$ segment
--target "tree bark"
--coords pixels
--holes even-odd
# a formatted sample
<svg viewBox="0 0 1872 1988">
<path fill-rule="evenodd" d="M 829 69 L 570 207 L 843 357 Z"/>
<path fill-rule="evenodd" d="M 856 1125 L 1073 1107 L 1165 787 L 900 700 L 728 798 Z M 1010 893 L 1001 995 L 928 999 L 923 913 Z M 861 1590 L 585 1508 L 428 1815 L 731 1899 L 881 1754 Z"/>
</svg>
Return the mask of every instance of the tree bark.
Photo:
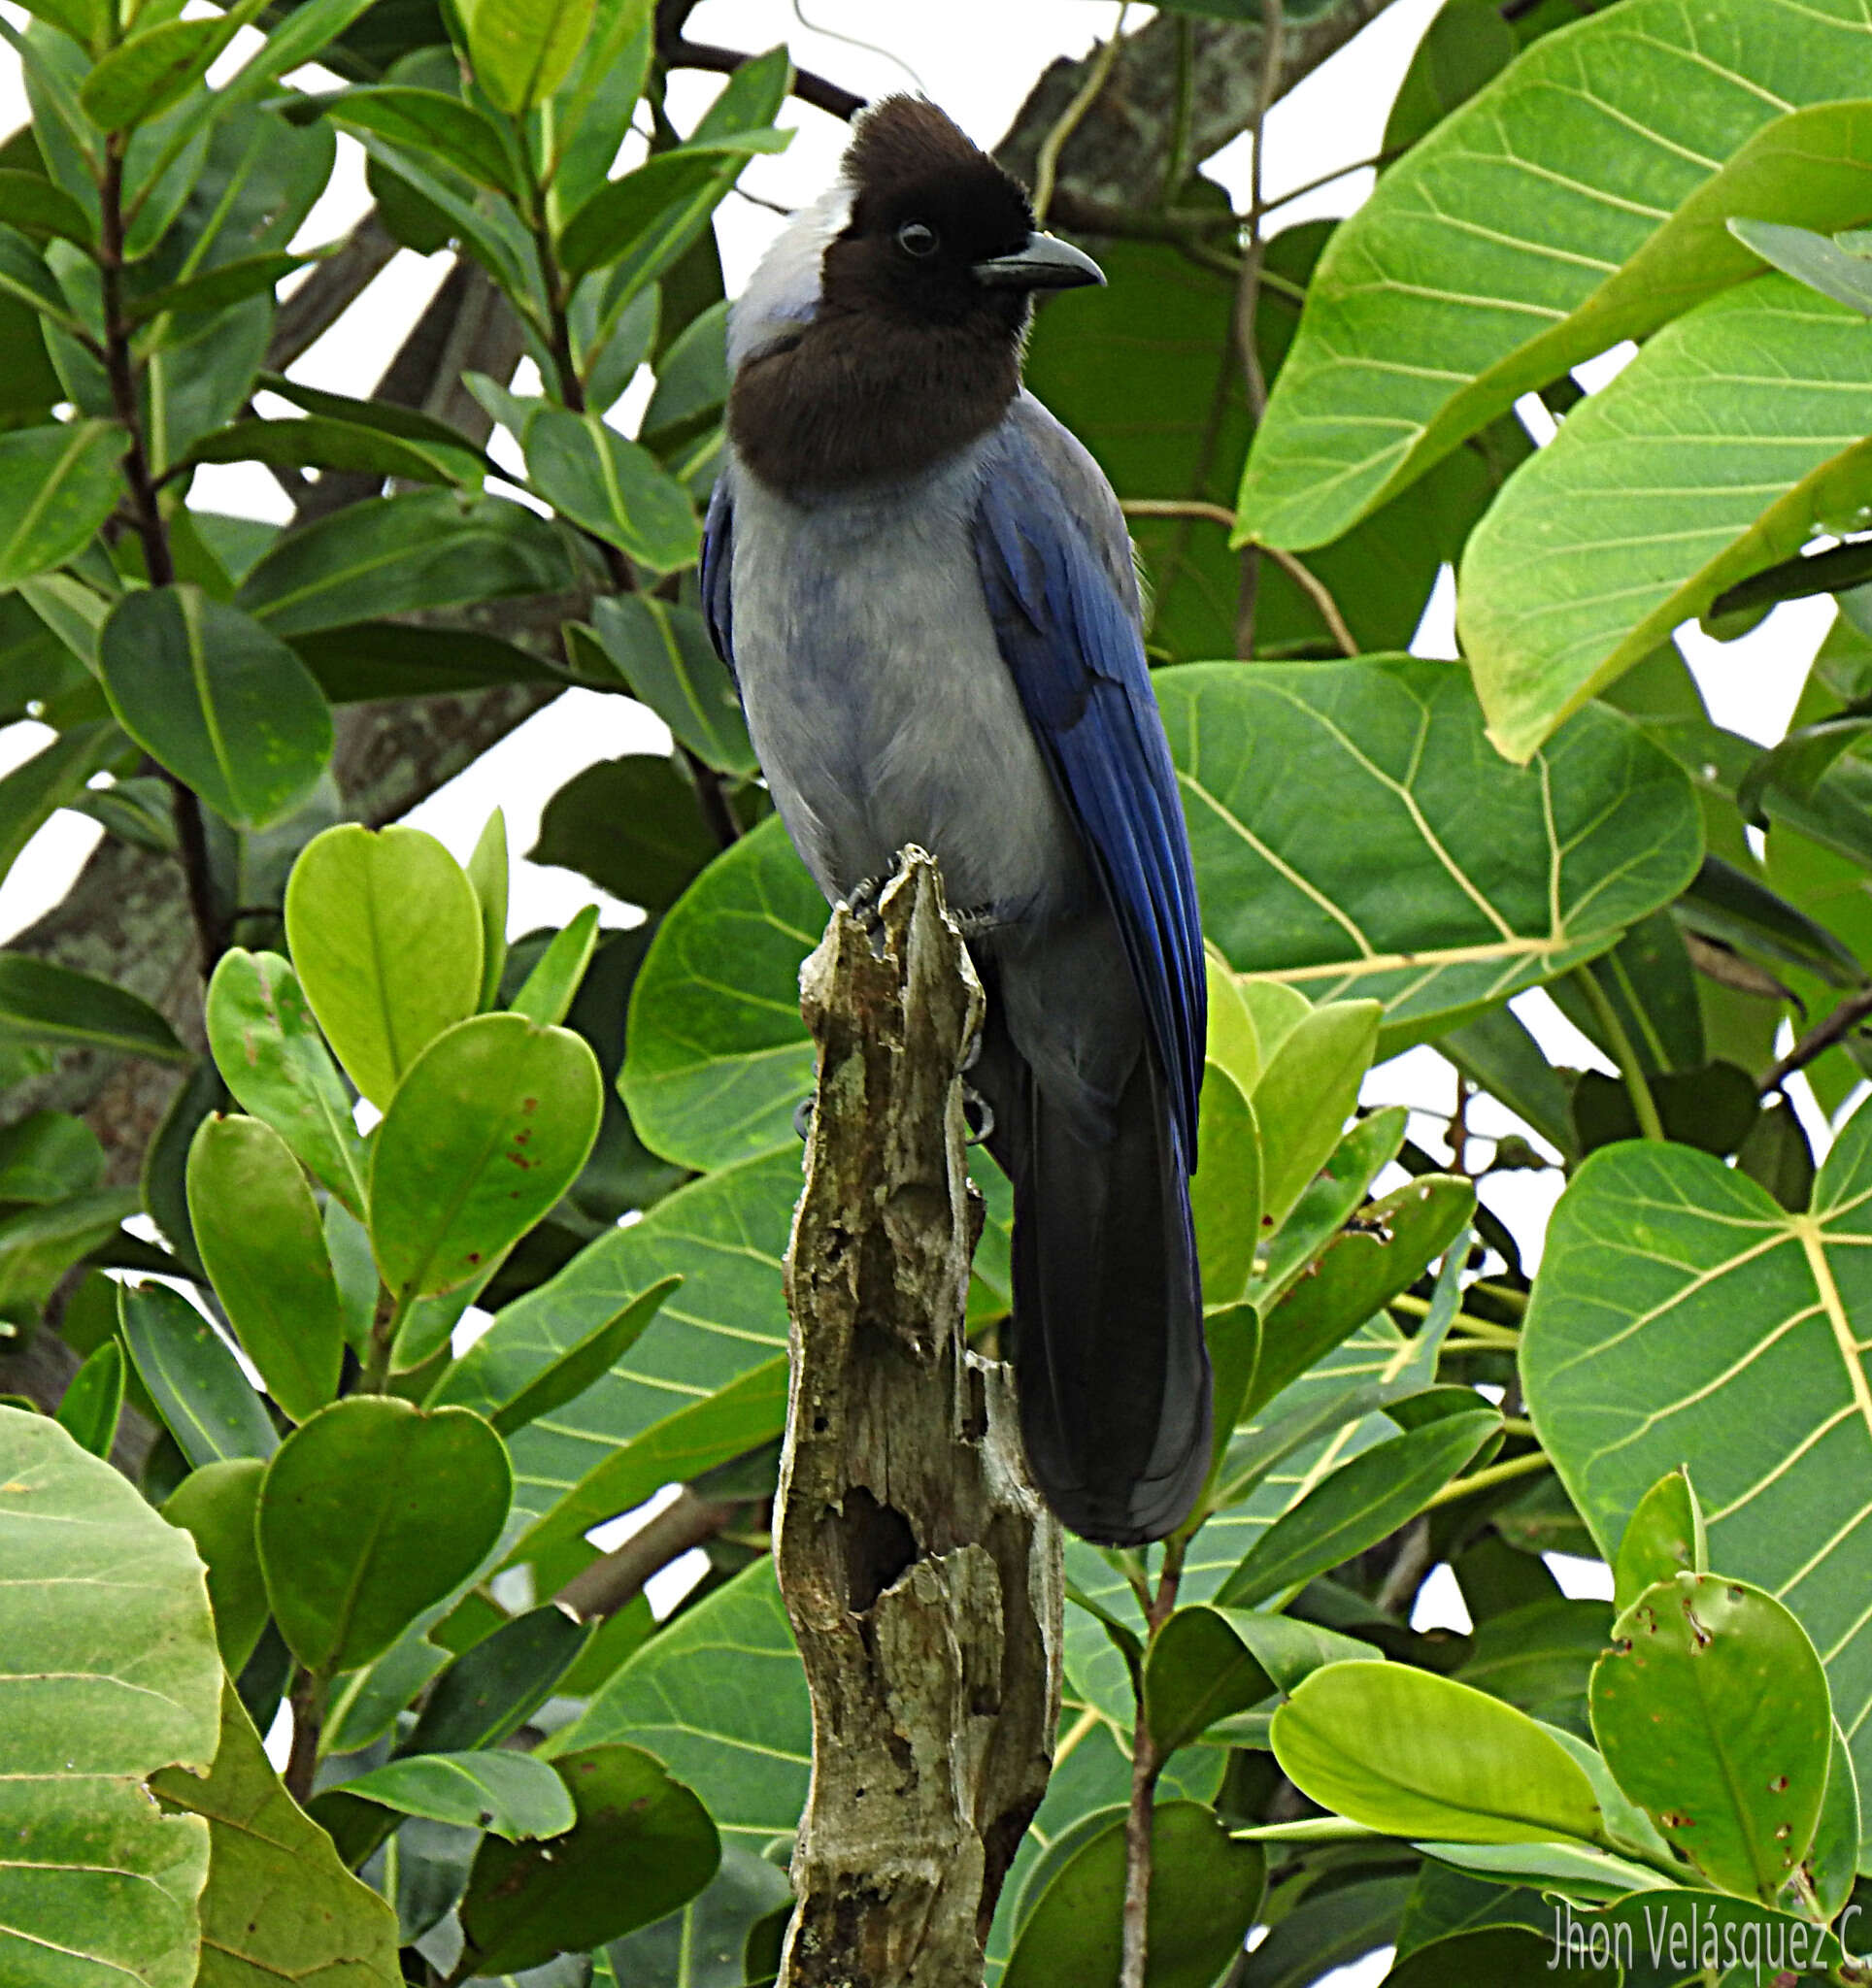
<svg viewBox="0 0 1872 1988">
<path fill-rule="evenodd" d="M 807 1672 L 814 1711 L 814 1776 L 791 1871 L 798 1905 L 786 1940 L 781 1988 L 957 1988 L 981 1981 L 986 1939 L 1006 1872 L 1047 1784 L 1059 1705 L 1062 1585 L 1060 1530 L 1026 1477 L 1009 1370 L 967 1350 L 962 1323 L 978 1218 L 965 1176 L 961 1071 L 980 1025 L 984 1000 L 928 857 L 912 849 L 881 901 L 882 952 L 843 909 L 802 973 L 802 1010 L 820 1049 L 815 1113 L 787 1268 L 792 1379 L 774 1536 L 781 1587 Z"/>
</svg>

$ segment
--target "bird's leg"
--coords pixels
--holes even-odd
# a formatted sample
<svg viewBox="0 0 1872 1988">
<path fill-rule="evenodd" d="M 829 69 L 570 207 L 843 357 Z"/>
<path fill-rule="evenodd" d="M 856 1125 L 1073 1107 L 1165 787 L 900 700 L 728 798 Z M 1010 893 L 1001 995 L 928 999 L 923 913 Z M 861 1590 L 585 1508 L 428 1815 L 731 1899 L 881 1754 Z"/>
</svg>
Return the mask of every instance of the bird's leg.
<svg viewBox="0 0 1872 1988">
<path fill-rule="evenodd" d="M 900 859 L 889 871 L 861 880 L 847 899 L 845 908 L 864 932 L 875 955 L 882 956 L 885 936 L 881 905 L 882 895 L 899 867 Z"/>
</svg>

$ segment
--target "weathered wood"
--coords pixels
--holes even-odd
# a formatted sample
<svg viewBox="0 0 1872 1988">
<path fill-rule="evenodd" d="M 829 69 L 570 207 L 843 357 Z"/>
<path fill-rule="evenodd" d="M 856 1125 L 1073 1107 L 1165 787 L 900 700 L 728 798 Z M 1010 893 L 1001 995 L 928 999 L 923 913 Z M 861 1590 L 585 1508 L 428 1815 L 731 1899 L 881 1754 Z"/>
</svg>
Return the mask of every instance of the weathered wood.
<svg viewBox="0 0 1872 1988">
<path fill-rule="evenodd" d="M 814 1712 L 814 1774 L 792 1870 L 798 1906 L 786 1938 L 781 1988 L 961 1988 L 981 1981 L 985 1939 L 1008 1867 L 1046 1787 L 1058 1710 L 1062 1582 L 1059 1529 L 1026 1477 L 1009 1370 L 968 1351 L 962 1334 L 970 1261 L 979 1224 L 965 1178 L 961 1071 L 984 1011 L 982 990 L 944 905 L 934 862 L 912 849 L 881 901 L 883 950 L 841 910 L 802 973 L 802 1009 L 819 1048 L 817 1101 L 786 1274 L 793 1375 L 774 1535 L 781 1586 L 808 1673 Z"/>
</svg>

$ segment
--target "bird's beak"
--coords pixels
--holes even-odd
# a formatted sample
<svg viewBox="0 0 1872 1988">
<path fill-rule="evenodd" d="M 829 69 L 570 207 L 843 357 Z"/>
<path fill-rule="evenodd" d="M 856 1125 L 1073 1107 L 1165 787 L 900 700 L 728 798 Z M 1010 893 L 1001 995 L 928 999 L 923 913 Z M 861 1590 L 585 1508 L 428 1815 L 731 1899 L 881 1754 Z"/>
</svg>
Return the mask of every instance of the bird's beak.
<svg viewBox="0 0 1872 1988">
<path fill-rule="evenodd" d="M 1019 251 L 973 264 L 973 275 L 979 282 L 989 286 L 1027 289 L 1054 289 L 1105 283 L 1106 279 L 1099 265 L 1078 248 L 1045 232 L 1034 232 Z"/>
</svg>

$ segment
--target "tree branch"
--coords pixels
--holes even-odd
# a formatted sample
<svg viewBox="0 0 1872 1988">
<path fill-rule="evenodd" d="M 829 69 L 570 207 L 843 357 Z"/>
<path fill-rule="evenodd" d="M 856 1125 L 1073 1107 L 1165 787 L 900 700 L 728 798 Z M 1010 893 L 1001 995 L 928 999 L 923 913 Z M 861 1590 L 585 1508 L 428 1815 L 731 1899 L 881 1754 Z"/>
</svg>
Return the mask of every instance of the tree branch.
<svg viewBox="0 0 1872 1988">
<path fill-rule="evenodd" d="M 691 1549 L 704 1544 L 724 1529 L 740 1508 L 735 1505 L 710 1503 L 685 1486 L 675 1500 L 635 1534 L 568 1581 L 553 1599 L 582 1619 L 607 1619 L 633 1601 L 651 1577 Z"/>
</svg>

